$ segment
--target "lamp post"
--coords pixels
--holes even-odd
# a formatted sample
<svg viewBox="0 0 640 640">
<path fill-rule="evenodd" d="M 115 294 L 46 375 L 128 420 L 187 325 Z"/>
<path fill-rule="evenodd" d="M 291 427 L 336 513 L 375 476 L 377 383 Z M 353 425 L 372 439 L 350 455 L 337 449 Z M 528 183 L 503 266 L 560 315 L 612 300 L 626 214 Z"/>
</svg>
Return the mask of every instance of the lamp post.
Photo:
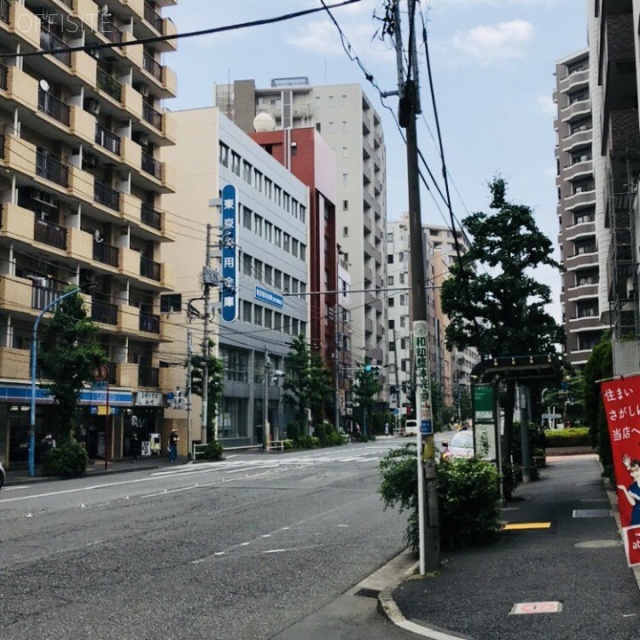
<svg viewBox="0 0 640 640">
<path fill-rule="evenodd" d="M 44 314 L 50 309 L 64 299 L 79 292 L 81 288 L 77 287 L 64 293 L 50 302 L 43 308 L 34 322 L 32 334 L 31 353 L 31 382 L 30 405 L 30 424 L 29 451 L 28 460 L 29 474 L 30 478 L 35 476 L 35 433 L 36 411 L 36 382 L 37 360 L 37 333 L 40 322 Z"/>
</svg>

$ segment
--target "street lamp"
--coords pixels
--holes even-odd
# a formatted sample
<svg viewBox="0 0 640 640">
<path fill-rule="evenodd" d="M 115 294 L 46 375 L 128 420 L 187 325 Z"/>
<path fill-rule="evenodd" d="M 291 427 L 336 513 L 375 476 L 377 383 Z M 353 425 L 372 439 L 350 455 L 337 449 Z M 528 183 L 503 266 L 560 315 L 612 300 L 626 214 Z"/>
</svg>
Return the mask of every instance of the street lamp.
<svg viewBox="0 0 640 640">
<path fill-rule="evenodd" d="M 37 335 L 39 324 L 44 314 L 50 309 L 64 299 L 79 292 L 82 288 L 76 287 L 49 302 L 41 311 L 35 321 L 33 327 L 31 349 L 31 383 L 30 406 L 30 433 L 29 442 L 28 465 L 29 477 L 35 477 L 35 433 L 36 411 L 36 381 L 37 359 Z"/>
</svg>

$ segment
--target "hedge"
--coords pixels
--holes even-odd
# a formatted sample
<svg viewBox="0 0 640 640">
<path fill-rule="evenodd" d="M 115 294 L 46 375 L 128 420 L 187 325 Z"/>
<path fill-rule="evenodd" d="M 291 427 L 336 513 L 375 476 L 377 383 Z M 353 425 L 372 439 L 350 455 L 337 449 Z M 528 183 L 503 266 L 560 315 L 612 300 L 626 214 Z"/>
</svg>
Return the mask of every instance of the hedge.
<svg viewBox="0 0 640 640">
<path fill-rule="evenodd" d="M 591 447 L 591 444 L 588 427 L 574 427 L 570 428 L 555 430 L 545 430 L 546 448 L 581 447 L 583 446 Z"/>
</svg>

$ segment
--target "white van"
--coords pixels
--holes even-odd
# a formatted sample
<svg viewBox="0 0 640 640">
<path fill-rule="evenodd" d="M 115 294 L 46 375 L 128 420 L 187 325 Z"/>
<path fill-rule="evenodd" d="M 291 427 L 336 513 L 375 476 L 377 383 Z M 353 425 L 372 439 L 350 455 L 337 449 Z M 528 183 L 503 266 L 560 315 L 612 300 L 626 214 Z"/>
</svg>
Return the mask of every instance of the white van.
<svg viewBox="0 0 640 640">
<path fill-rule="evenodd" d="M 418 424 L 416 420 L 406 420 L 405 427 L 405 436 L 416 436 L 418 432 Z"/>
</svg>

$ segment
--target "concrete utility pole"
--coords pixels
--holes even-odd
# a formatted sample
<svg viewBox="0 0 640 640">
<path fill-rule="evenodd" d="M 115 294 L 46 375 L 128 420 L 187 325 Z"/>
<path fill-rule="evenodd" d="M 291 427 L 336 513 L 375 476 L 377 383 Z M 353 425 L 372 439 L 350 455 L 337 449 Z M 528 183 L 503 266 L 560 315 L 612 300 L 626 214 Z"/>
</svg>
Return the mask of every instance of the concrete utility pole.
<svg viewBox="0 0 640 640">
<path fill-rule="evenodd" d="M 416 358 L 414 363 L 416 416 L 419 428 L 417 438 L 417 458 L 420 547 L 420 574 L 438 568 L 440 564 L 439 529 L 439 517 L 436 482 L 435 455 L 432 415 L 428 324 L 427 313 L 425 268 L 420 199 L 420 181 L 416 118 L 420 112 L 418 74 L 415 34 L 415 17 L 417 0 L 407 0 L 409 21 L 408 66 L 405 78 L 403 67 L 402 37 L 400 22 L 400 2 L 395 2 L 395 41 L 398 66 L 399 96 L 399 123 L 406 130 L 409 218 L 410 273 L 410 295 Z"/>
<path fill-rule="evenodd" d="M 187 437 L 188 455 L 189 459 L 193 459 L 192 450 L 191 418 L 192 402 L 192 358 L 193 354 L 192 341 L 192 331 L 189 327 L 187 330 L 187 364 L 186 395 L 187 429 Z"/>
<path fill-rule="evenodd" d="M 207 444 L 208 403 L 209 369 L 210 346 L 209 333 L 210 293 L 211 284 L 208 275 L 210 271 L 211 261 L 211 235 L 212 225 L 207 223 L 206 234 L 206 253 L 205 268 L 203 274 L 204 300 L 204 320 L 202 349 L 203 355 L 202 378 L 202 396 L 201 419 L 201 444 Z"/>
</svg>

